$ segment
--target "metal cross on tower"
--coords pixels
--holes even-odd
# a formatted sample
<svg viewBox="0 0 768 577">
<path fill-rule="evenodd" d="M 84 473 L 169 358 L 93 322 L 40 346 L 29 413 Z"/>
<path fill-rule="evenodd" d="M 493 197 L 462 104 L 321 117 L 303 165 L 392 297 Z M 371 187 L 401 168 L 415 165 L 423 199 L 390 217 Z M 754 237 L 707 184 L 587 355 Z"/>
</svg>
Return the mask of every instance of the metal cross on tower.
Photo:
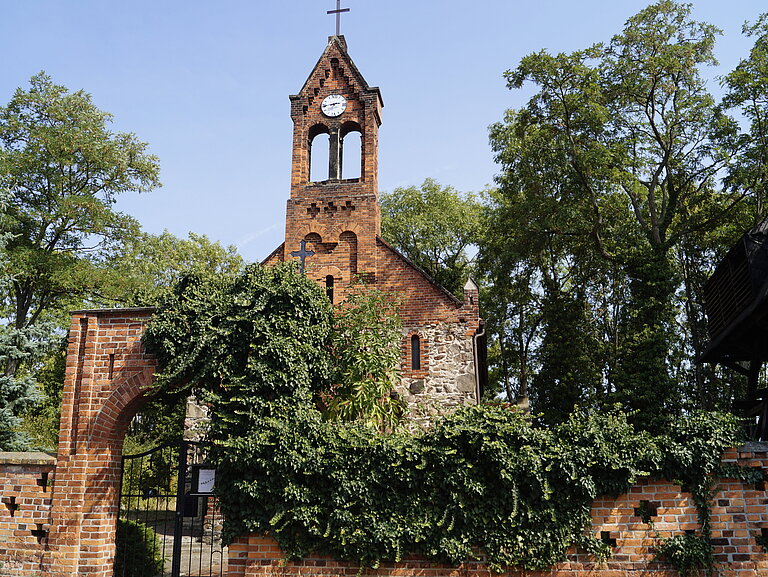
<svg viewBox="0 0 768 577">
<path fill-rule="evenodd" d="M 327 14 L 335 14 L 336 18 L 336 31 L 335 35 L 338 36 L 340 35 L 340 17 L 341 13 L 348 12 L 351 10 L 348 8 L 341 9 L 341 0 L 336 0 L 336 9 L 334 10 L 327 11 Z"/>
<path fill-rule="evenodd" d="M 311 250 L 306 250 L 306 240 L 300 240 L 300 250 L 297 251 L 293 251 L 289 254 L 293 257 L 297 257 L 300 258 L 300 267 L 299 272 L 304 275 L 305 269 L 305 260 L 307 256 L 312 256 L 316 253 Z"/>
</svg>

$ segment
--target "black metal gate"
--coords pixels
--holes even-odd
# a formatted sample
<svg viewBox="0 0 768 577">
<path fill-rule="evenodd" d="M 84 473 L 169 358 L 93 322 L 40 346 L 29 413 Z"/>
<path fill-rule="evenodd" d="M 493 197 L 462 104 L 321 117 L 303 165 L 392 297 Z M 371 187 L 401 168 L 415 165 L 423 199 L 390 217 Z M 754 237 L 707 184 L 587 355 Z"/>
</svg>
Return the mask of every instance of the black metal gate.
<svg viewBox="0 0 768 577">
<path fill-rule="evenodd" d="M 116 538 L 115 577 L 178 577 L 185 576 L 206 577 L 226 575 L 226 551 L 221 542 L 221 518 L 216 497 L 211 492 L 215 479 L 215 473 L 205 462 L 208 444 L 184 441 L 179 443 L 162 445 L 141 454 L 123 456 L 120 507 Z"/>
</svg>

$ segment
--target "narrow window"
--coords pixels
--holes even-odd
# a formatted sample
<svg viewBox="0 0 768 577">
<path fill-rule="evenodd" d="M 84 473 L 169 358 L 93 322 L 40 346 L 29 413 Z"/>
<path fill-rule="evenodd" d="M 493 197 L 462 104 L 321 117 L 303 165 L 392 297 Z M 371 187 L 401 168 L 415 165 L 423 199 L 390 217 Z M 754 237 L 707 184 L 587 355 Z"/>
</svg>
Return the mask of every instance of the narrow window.
<svg viewBox="0 0 768 577">
<path fill-rule="evenodd" d="M 315 182 L 320 182 L 328 179 L 328 163 L 323 161 L 329 157 L 330 140 L 328 135 L 319 135 L 311 141 L 310 166 L 310 181 Z"/>
<path fill-rule="evenodd" d="M 326 294 L 332 304 L 334 303 L 334 279 L 333 275 L 326 275 Z"/>
<path fill-rule="evenodd" d="M 340 236 L 339 239 L 342 244 L 348 251 L 348 260 L 350 273 L 353 275 L 357 275 L 357 251 L 358 247 L 357 236 L 352 231 L 343 231 Z M 356 209 L 348 200 L 347 205 L 342 207 L 342 211 L 347 211 Z"/>
<path fill-rule="evenodd" d="M 340 133 L 341 143 L 341 164 L 340 177 L 344 179 L 356 179 L 360 180 L 363 176 L 363 170 L 362 166 L 363 158 L 363 154 L 362 127 L 356 122 L 350 121 L 344 123 L 341 127 Z"/>
<path fill-rule="evenodd" d="M 412 335 L 411 340 L 411 368 L 414 372 L 421 369 L 420 346 L 420 339 L 418 335 Z"/>
</svg>

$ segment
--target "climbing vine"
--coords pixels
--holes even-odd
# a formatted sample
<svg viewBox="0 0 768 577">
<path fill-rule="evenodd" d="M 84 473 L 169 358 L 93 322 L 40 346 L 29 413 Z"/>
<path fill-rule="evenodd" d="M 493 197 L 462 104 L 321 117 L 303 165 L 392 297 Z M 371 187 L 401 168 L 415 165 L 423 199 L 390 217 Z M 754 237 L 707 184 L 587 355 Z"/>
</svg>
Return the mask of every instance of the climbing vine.
<svg viewBox="0 0 768 577">
<path fill-rule="evenodd" d="M 661 435 L 638 431 L 619 410 L 600 413 L 577 412 L 561 425 L 542 428 L 521 412 L 499 405 L 463 407 L 425 431 L 413 433 L 394 427 L 384 434 L 361 418 L 349 421 L 330 420 L 321 412 L 323 395 L 332 389 L 334 370 L 331 306 L 314 284 L 288 267 L 262 268 L 254 265 L 236 280 L 194 277 L 183 280 L 159 311 L 145 333 L 146 345 L 160 360 L 157 388 L 200 388 L 212 406 L 211 440 L 216 444 L 212 454 L 218 468 L 217 485 L 228 539 L 247 533 L 270 533 L 290 557 L 315 551 L 372 566 L 413 553 L 456 565 L 480 552 L 494 569 L 510 566 L 541 570 L 563 560 L 569 547 L 576 545 L 603 559 L 610 552 L 591 530 L 590 507 L 596 496 L 623 493 L 641 477 L 656 476 L 676 480 L 690 488 L 700 508 L 703 543 L 708 548 L 708 501 L 722 451 L 738 442 L 738 423 L 731 415 L 700 413 L 670 423 Z"/>
</svg>

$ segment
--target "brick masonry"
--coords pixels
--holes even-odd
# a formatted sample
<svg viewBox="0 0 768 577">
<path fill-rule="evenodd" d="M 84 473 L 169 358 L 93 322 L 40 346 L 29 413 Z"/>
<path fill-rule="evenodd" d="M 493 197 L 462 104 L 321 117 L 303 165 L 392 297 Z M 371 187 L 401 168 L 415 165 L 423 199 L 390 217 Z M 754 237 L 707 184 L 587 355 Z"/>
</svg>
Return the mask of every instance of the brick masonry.
<svg viewBox="0 0 768 577">
<path fill-rule="evenodd" d="M 569 552 L 567 560 L 547 571 L 533 572 L 511 569 L 501 575 L 511 577 L 678 577 L 677 572 L 653 560 L 653 547 L 657 537 L 665 537 L 698 529 L 696 509 L 689 494 L 682 492 L 679 486 L 664 480 L 644 480 L 620 497 L 600 497 L 592 506 L 593 531 L 596 537 L 612 540 L 612 558 L 599 564 L 589 555 L 573 550 Z M 306 575 L 334 577 L 357 575 L 384 577 L 490 577 L 494 574 L 483 564 L 482 556 L 459 567 L 449 567 L 412 556 L 399 563 L 386 563 L 375 569 L 363 569 L 351 563 L 341 562 L 323 555 L 312 555 L 298 561 L 286 559 L 274 541 L 267 536 L 251 535 L 238 538 L 229 548 L 229 577 L 298 577 Z M 754 485 L 731 479 L 721 479 L 712 510 L 713 547 L 718 576 L 723 577 L 743 577 L 768 576 L 768 555 L 757 540 L 768 531 L 768 495 L 765 484 Z M 759 445 L 728 451 L 722 459 L 726 462 L 761 468 L 768 473 L 768 445 Z M 641 511 L 653 513 L 645 523 Z"/>
<path fill-rule="evenodd" d="M 52 485 L 56 459 L 49 455 L 41 453 L 0 453 L 0 485 L 2 493 L 0 499 L 0 575 L 14 575 L 28 577 L 40 575 L 44 562 L 45 545 L 47 545 L 51 519 Z"/>
<path fill-rule="evenodd" d="M 145 353 L 141 341 L 144 326 L 154 309 L 118 309 L 75 312 L 72 316 L 64 384 L 60 437 L 54 481 L 51 493 L 49 530 L 40 572 L 47 577 L 86 575 L 90 577 L 111 577 L 114 555 L 114 541 L 120 486 L 122 445 L 125 433 L 132 418 L 145 402 L 145 387 L 151 385 L 156 366 L 153 358 Z"/>
<path fill-rule="evenodd" d="M 409 402 L 409 415 L 418 422 L 437 412 L 444 412 L 460 404 L 477 402 L 480 390 L 476 383 L 473 338 L 480 326 L 476 286 L 465 292 L 462 303 L 380 238 L 380 211 L 378 203 L 378 133 L 383 103 L 379 89 L 368 85 L 350 57 L 343 37 L 331 36 L 325 50 L 299 93 L 291 97 L 291 115 L 294 125 L 291 189 L 287 204 L 285 242 L 263 262 L 268 265 L 292 259 L 291 253 L 299 250 L 301 240 L 313 254 L 306 258 L 306 274 L 324 288 L 334 304 L 344 301 L 350 284 L 361 279 L 371 286 L 397 296 L 404 325 L 401 366 L 403 377 L 399 391 Z M 342 161 L 345 134 L 360 132 L 360 178 L 344 179 Z M 323 99 L 331 95 L 343 95 L 347 100 L 347 108 L 338 117 L 329 117 L 320 110 Z M 312 139 L 326 134 L 330 137 L 330 159 L 312 158 Z M 319 182 L 310 181 L 310 165 L 317 162 L 330 164 L 329 179 Z M 413 369 L 411 339 L 417 335 L 421 345 L 420 368 Z"/>
<path fill-rule="evenodd" d="M 63 480 L 69 472 L 66 467 L 57 467 L 54 459 L 48 455 L 0 453 L 0 575 L 11 577 L 41 577 L 71 575 L 111 575 L 113 525 L 108 516 L 116 514 L 115 492 L 95 486 L 77 500 Z M 539 572 L 507 571 L 502 575 L 515 577 L 677 577 L 677 573 L 652 560 L 655 539 L 698 529 L 696 511 L 690 495 L 668 481 L 647 479 L 640 482 L 627 493 L 616 497 L 600 497 L 592 504 L 593 534 L 615 541 L 612 558 L 601 565 L 583 553 L 571 550 L 566 561 L 548 571 Z M 768 532 L 768 494 L 765 483 L 748 484 L 732 479 L 721 479 L 713 501 L 712 522 L 714 552 L 719 577 L 768 576 L 768 556 L 757 539 Z M 270 537 L 252 535 L 239 538 L 229 546 L 228 576 L 233 577 L 279 576 L 283 577 L 367 575 L 381 577 L 491 577 L 481 558 L 455 568 L 412 557 L 398 564 L 383 564 L 379 569 L 364 569 L 320 555 L 312 555 L 300 561 L 287 561 Z M 726 452 L 722 461 L 763 469 L 768 478 L 768 445 L 752 445 Z M 92 533 L 87 537 L 67 531 L 53 531 L 57 511 L 69 510 Z M 649 512 L 651 525 L 642 518 L 642 510 Z M 90 478 L 100 466 L 93 463 Z"/>
</svg>

